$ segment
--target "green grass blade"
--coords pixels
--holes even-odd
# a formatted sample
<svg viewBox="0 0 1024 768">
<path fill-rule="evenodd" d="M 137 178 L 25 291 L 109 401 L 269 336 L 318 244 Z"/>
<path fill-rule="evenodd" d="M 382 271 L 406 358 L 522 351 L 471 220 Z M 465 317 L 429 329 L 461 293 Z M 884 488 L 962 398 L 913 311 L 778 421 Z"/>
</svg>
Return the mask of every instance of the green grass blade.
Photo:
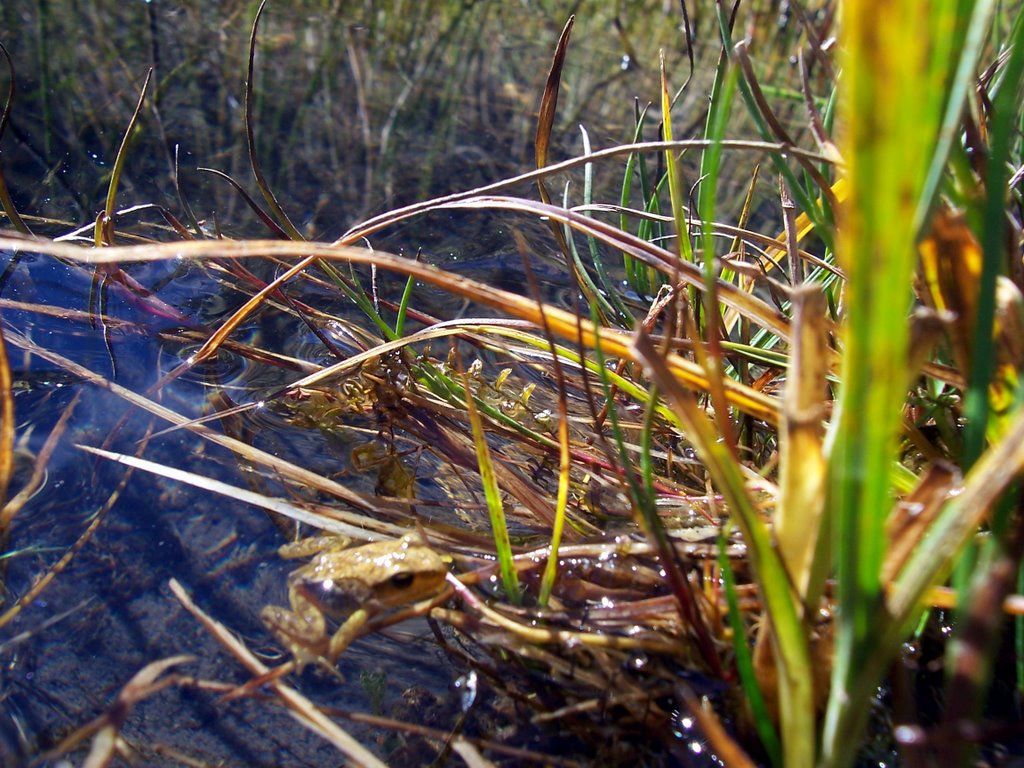
<svg viewBox="0 0 1024 768">
<path fill-rule="evenodd" d="M 466 393 L 465 404 L 471 427 L 482 482 L 489 514 L 503 586 L 511 602 L 517 605 L 520 601 L 520 588 L 513 558 L 500 489 L 498 485 L 490 452 L 480 415 L 474 400 L 468 374 L 463 370 L 462 375 L 463 388 Z"/>
<path fill-rule="evenodd" d="M 152 67 L 147 74 L 135 109 L 127 127 L 113 165 L 104 210 L 106 226 L 112 221 L 115 210 L 117 192 L 127 153 L 128 146 L 133 135 L 138 119 L 153 72 Z M 96 236 L 100 236 L 99 231 Z"/>
<path fill-rule="evenodd" d="M 983 265 L 978 292 L 977 314 L 974 323 L 971 360 L 964 410 L 967 421 L 964 449 L 964 467 L 969 468 L 980 454 L 984 446 L 989 410 L 989 387 L 995 366 L 995 346 L 993 337 L 996 303 L 996 283 L 998 275 L 1006 272 L 1005 230 L 1007 225 L 1006 200 L 1011 143 L 1017 140 L 1016 128 L 1020 105 L 1020 91 L 1024 69 L 1024 24 L 1018 19 L 1010 44 L 1010 55 L 993 102 L 993 124 L 991 128 L 987 165 L 981 239 Z"/>
<path fill-rule="evenodd" d="M 916 259 L 914 219 L 939 130 L 943 104 L 933 88 L 940 65 L 930 59 L 932 44 L 927 34 L 906 35 L 906 30 L 931 30 L 932 9 L 922 4 L 852 0 L 844 6 L 843 108 L 845 128 L 844 157 L 848 165 L 848 196 L 838 243 L 838 257 L 847 277 L 845 289 L 846 319 L 839 400 L 829 433 L 830 496 L 826 507 L 833 519 L 839 617 L 836 628 L 835 663 L 822 743 L 822 759 L 825 765 L 845 765 L 851 761 L 869 711 L 869 699 L 854 697 L 878 685 L 880 678 L 865 681 L 867 659 L 879 651 L 878 607 L 883 599 L 881 575 L 887 544 L 885 525 L 893 499 L 890 478 L 908 385 L 906 366 L 909 342 L 908 314 Z M 897 644 L 881 650 L 895 654 Z"/>
<path fill-rule="evenodd" d="M 404 287 L 399 306 L 395 323 L 395 338 L 402 338 L 404 334 L 404 329 L 408 311 L 409 305 L 415 285 L 415 279 L 411 276 L 409 276 Z M 418 260 L 419 254 L 416 255 Z"/>
<path fill-rule="evenodd" d="M 621 297 L 621 291 L 614 285 L 605 268 L 596 240 L 593 236 L 587 235 L 587 241 L 590 259 L 601 286 L 601 291 L 594 290 L 594 294 L 602 303 L 611 305 L 605 311 L 606 317 L 616 317 L 623 328 L 630 328 L 633 323 L 633 317 L 624 304 Z M 593 189 L 594 165 L 588 162 L 584 167 L 584 205 L 589 206 L 593 203 Z M 592 152 L 588 131 L 580 126 L 585 156 Z M 568 232 L 567 238 L 571 237 Z"/>
<path fill-rule="evenodd" d="M 799 206 L 807 215 L 821 238 L 830 249 L 832 245 L 830 231 L 826 226 L 821 206 L 816 201 L 816 193 L 809 192 L 800 182 L 780 152 L 772 152 L 770 156 L 776 171 L 784 177 Z M 745 79 L 739 78 L 738 83 L 749 113 L 762 139 L 769 142 L 774 138 L 759 109 L 753 94 Z M 726 14 L 725 3 L 716 3 L 720 34 L 725 48 L 730 51 L 733 45 L 730 21 Z"/>
<path fill-rule="evenodd" d="M 739 606 L 735 583 L 735 577 L 727 554 L 728 542 L 724 535 L 720 535 L 718 542 L 718 561 L 728 609 L 728 618 L 733 635 L 733 644 L 736 667 L 744 694 L 751 710 L 755 728 L 773 766 L 782 766 L 782 751 L 777 732 L 768 710 L 755 674 L 752 656 L 742 613 Z"/>
<path fill-rule="evenodd" d="M 997 0 L 974 0 L 974 6 L 966 33 L 963 37 L 950 35 L 950 52 L 960 51 L 957 68 L 946 90 L 947 95 L 945 111 L 936 149 L 931 161 L 919 206 L 915 214 L 916 232 L 922 234 L 935 201 L 947 164 L 951 149 L 960 132 L 964 104 L 968 94 L 976 85 L 976 74 L 979 58 L 989 35 L 991 19 Z M 953 10 L 947 6 L 939 6 L 946 17 L 946 22 L 955 28 L 955 20 L 949 18 Z"/>
<path fill-rule="evenodd" d="M 678 161 L 673 150 L 667 150 L 665 154 L 668 183 L 673 218 L 676 226 L 677 240 L 677 251 L 684 260 L 692 263 L 695 259 L 689 236 L 688 225 L 683 202 L 683 181 Z M 664 52 L 661 52 L 661 99 L 664 141 L 672 142 L 671 98 L 666 77 Z"/>
</svg>

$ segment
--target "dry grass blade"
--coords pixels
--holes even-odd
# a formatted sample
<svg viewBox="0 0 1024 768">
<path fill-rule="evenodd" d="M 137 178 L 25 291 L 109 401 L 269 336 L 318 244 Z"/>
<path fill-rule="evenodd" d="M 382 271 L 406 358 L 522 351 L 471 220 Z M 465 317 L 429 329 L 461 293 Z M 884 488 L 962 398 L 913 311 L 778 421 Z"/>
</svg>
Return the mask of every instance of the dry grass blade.
<svg viewBox="0 0 1024 768">
<path fill-rule="evenodd" d="M 536 302 L 541 321 L 541 327 L 549 348 L 558 398 L 558 435 L 559 457 L 558 487 L 553 526 L 550 539 L 550 551 L 542 579 L 538 601 L 541 606 L 547 606 L 557 575 L 560 547 L 565 521 L 570 482 L 571 457 L 569 427 L 569 416 L 566 392 L 566 383 L 560 357 L 547 320 L 538 282 L 529 262 L 527 243 L 520 232 L 515 231 L 514 235 L 532 297 Z"/>
<path fill-rule="evenodd" d="M 40 757 L 40 762 L 54 759 L 71 751 L 87 739 L 93 738 L 91 751 L 83 764 L 83 768 L 101 768 L 109 764 L 120 745 L 120 730 L 136 705 L 169 686 L 181 684 L 191 679 L 177 674 L 172 674 L 160 679 L 165 672 L 175 666 L 192 662 L 195 657 L 188 655 L 178 655 L 150 663 L 142 669 L 125 685 L 108 711 L 91 722 L 77 730 L 66 738 L 56 747 Z"/>
<path fill-rule="evenodd" d="M 198 171 L 210 173 L 226 181 L 240 196 L 249 208 L 260 220 L 263 225 L 274 235 L 287 240 L 288 236 L 283 228 L 275 222 L 273 218 L 263 210 L 246 190 L 231 176 L 217 169 L 212 168 L 200 167 Z"/>
<path fill-rule="evenodd" d="M 783 215 L 787 260 L 789 267 L 790 283 L 794 286 L 800 286 L 805 280 L 803 263 L 800 259 L 795 222 L 795 205 L 789 192 L 784 178 L 780 175 L 779 180 L 780 203 Z M 818 317 L 824 316 L 823 311 Z"/>
<path fill-rule="evenodd" d="M 0 246 L 51 254 L 88 264 L 116 261 L 146 261 L 174 258 L 236 258 L 260 256 L 302 259 L 252 299 L 215 333 L 195 357 L 212 354 L 251 310 L 259 306 L 265 295 L 319 259 L 343 261 L 355 264 L 372 264 L 434 284 L 458 296 L 463 296 L 539 326 L 542 321 L 535 303 L 519 295 L 490 286 L 420 262 L 362 248 L 269 241 L 196 241 L 131 248 L 84 249 L 68 244 L 37 241 L 28 249 L 23 241 L 0 237 Z M 727 378 L 723 383 L 728 401 L 743 412 L 771 424 L 778 423 L 778 404 L 775 399 Z M 607 357 L 631 357 L 631 335 L 612 329 L 602 331 L 599 339 L 590 320 L 579 321 L 584 347 L 600 344 Z M 733 294 L 722 288 L 723 301 L 729 304 L 729 295 L 735 296 L 736 304 L 754 315 L 759 323 L 768 325 L 784 336 L 788 336 L 789 321 L 784 315 L 732 287 Z M 697 391 L 706 391 L 708 384 L 702 369 L 678 355 L 668 355 L 667 364 L 679 382 Z M 577 341 L 577 315 L 550 305 L 544 312 L 553 334 L 573 342 Z M 594 220 L 573 216 L 563 209 L 544 205 L 538 210 L 550 211 L 561 220 L 570 218 L 581 227 Z M 511 198 L 507 208 L 536 211 L 541 204 Z"/>
<path fill-rule="evenodd" d="M 599 632 L 582 632 L 542 627 L 533 622 L 527 624 L 511 618 L 493 609 L 483 602 L 454 575 L 448 573 L 447 580 L 456 593 L 471 610 L 493 624 L 510 632 L 522 641 L 538 645 L 555 645 L 573 648 L 582 645 L 593 647 L 626 650 L 637 650 L 672 655 L 684 653 L 684 649 L 678 642 L 658 637 L 643 638 Z M 452 623 L 457 620 L 453 611 L 436 607 L 430 614 L 434 617 Z"/>
<path fill-rule="evenodd" d="M 826 382 L 829 355 L 825 339 L 817 320 L 824 315 L 826 302 L 823 292 L 817 286 L 799 289 L 793 293 L 795 336 L 784 397 L 783 416 L 779 430 L 780 467 L 779 472 L 779 493 L 774 520 L 774 531 L 780 553 L 801 603 L 812 605 L 816 604 L 816 595 L 809 593 L 822 520 L 827 479 L 827 465 L 823 448 Z"/>
<path fill-rule="evenodd" d="M 660 153 L 693 149 L 706 149 L 716 144 L 724 150 L 756 152 L 760 154 L 781 153 L 821 163 L 831 163 L 830 159 L 822 154 L 780 142 L 742 140 L 723 140 L 716 142 L 704 139 L 641 142 L 617 145 L 563 161 L 466 191 L 404 206 L 372 217 L 356 225 L 335 241 L 334 245 L 350 245 L 371 234 L 405 219 L 446 204 L 451 204 L 483 195 L 495 193 L 525 184 L 563 171 L 567 171 L 604 160 L 626 156 L 636 153 Z"/>
<path fill-rule="evenodd" d="M 842 158 L 838 149 L 831 139 L 823 123 L 820 115 L 815 105 L 810 83 L 810 77 L 802 50 L 799 56 L 799 64 L 801 80 L 801 90 L 811 132 L 823 154 L 833 159 L 836 164 L 842 164 Z M 827 57 L 821 57 L 821 61 L 827 62 Z"/>
<path fill-rule="evenodd" d="M 710 706 L 705 706 L 685 684 L 677 686 L 677 692 L 686 705 L 689 712 L 697 722 L 699 727 L 711 745 L 713 754 L 728 768 L 755 768 L 756 765 L 728 732 L 715 712 Z"/>
<path fill-rule="evenodd" d="M 795 337 L 790 359 L 779 433 L 779 489 L 773 521 L 777 551 L 784 566 L 798 616 L 811 626 L 824 586 L 828 565 L 824 544 L 828 539 L 824 516 L 827 479 L 827 463 L 823 448 L 828 349 L 824 335 L 817 321 L 825 312 L 825 295 L 817 285 L 795 288 L 792 298 L 794 314 Z M 778 656 L 770 647 L 778 644 L 771 621 L 764 616 L 753 654 L 754 670 L 770 710 L 775 709 L 778 677 Z M 813 692 L 816 704 L 826 700 L 830 667 L 830 643 L 811 642 L 810 648 L 813 664 Z"/>
<path fill-rule="evenodd" d="M 538 113 L 538 119 L 535 137 L 535 157 L 538 170 L 547 166 L 550 141 L 556 112 L 562 72 L 575 16 L 570 16 L 561 33 L 547 78 Z M 595 299 L 586 279 L 581 275 L 566 238 L 560 227 L 552 220 L 551 229 L 554 237 L 577 286 L 592 303 Z M 543 203 L 550 204 L 551 198 L 544 181 L 544 176 L 538 176 L 536 181 L 540 198 Z"/>
<path fill-rule="evenodd" d="M 357 765 L 369 768 L 388 768 L 379 759 L 339 726 L 328 718 L 301 694 L 278 680 L 271 679 L 268 683 L 294 718 L 302 725 L 331 743 Z M 180 583 L 172 579 L 169 585 L 176 598 L 209 632 L 225 648 L 254 676 L 263 677 L 272 672 L 256 658 L 228 629 L 201 610 L 190 598 Z"/>
<path fill-rule="evenodd" d="M 746 41 L 740 41 L 733 47 L 733 52 L 746 80 L 752 96 L 768 126 L 780 141 L 787 144 L 793 143 L 788 133 L 778 120 L 769 106 L 759 85 L 747 51 L 747 45 Z M 838 209 L 837 201 L 828 183 L 817 166 L 802 156 L 795 157 L 805 172 L 812 178 L 833 211 Z"/>
<path fill-rule="evenodd" d="M 921 539 L 921 544 L 911 552 L 885 602 L 889 613 L 896 617 L 911 617 L 931 586 L 947 573 L 964 542 L 975 533 L 1007 488 L 1018 480 L 1024 467 L 1024 410 L 1018 410 L 1000 441 L 985 452 L 965 477 L 961 488 L 954 491 L 946 501 L 936 520 Z"/>
<path fill-rule="evenodd" d="M 453 208 L 498 209 L 522 212 L 566 224 L 609 245 L 658 270 L 673 280 L 677 280 L 701 291 L 704 287 L 704 275 L 701 266 L 679 259 L 674 252 L 654 245 L 616 227 L 569 210 L 520 198 L 494 196 L 477 198 L 446 205 Z M 783 338 L 790 338 L 790 319 L 776 308 L 725 280 L 718 279 L 715 284 L 718 299 L 724 304 Z"/>
<path fill-rule="evenodd" d="M 355 371 L 368 362 L 385 356 L 393 352 L 414 344 L 451 336 L 462 336 L 476 332 L 486 332 L 496 327 L 520 324 L 520 321 L 499 321 L 488 319 L 460 318 L 462 319 L 441 322 L 393 341 L 385 342 L 363 352 L 352 355 L 339 362 L 315 372 L 289 385 L 288 389 L 311 387 Z"/>
<path fill-rule="evenodd" d="M 172 376 L 186 370 L 189 366 L 203 361 L 212 357 L 232 333 L 257 309 L 261 306 L 268 296 L 278 289 L 294 276 L 304 271 L 318 259 L 315 255 L 303 259 L 267 285 L 253 296 L 210 336 L 207 342 L 196 352 L 191 363 L 184 364 L 171 374 Z"/>
<path fill-rule="evenodd" d="M 693 393 L 681 385 L 647 335 L 640 331 L 634 339 L 634 351 L 655 383 L 664 391 L 717 490 L 723 495 L 731 516 L 742 532 L 748 548 L 749 561 L 763 593 L 767 614 L 771 618 L 775 641 L 772 645 L 779 674 L 779 703 L 783 726 L 782 735 L 786 759 L 791 765 L 811 765 L 814 757 L 813 721 L 813 686 L 810 652 L 798 608 L 794 600 L 785 566 L 773 546 L 769 532 L 751 503 L 739 464 L 720 441 L 708 415 L 699 405 Z"/>
<path fill-rule="evenodd" d="M 479 751 L 474 745 L 462 738 L 456 738 L 452 744 L 452 748 L 463 760 L 470 768 L 495 768 L 495 764 L 482 756 Z"/>
<path fill-rule="evenodd" d="M 956 467 L 945 464 L 936 464 L 929 467 L 920 479 L 916 487 L 898 502 L 888 520 L 886 533 L 890 541 L 882 571 L 883 583 L 888 584 L 901 570 L 912 553 L 916 549 L 948 499 L 951 491 L 963 481 Z"/>
<path fill-rule="evenodd" d="M 538 169 L 545 167 L 548 161 L 548 153 L 557 105 L 562 71 L 571 33 L 575 19 L 574 15 L 569 17 L 560 35 L 545 86 L 539 110 L 535 142 L 535 158 Z M 551 202 L 541 176 L 538 177 L 538 188 L 543 202 Z"/>
<path fill-rule="evenodd" d="M 127 472 L 114 492 L 110 494 L 103 506 L 97 512 L 90 523 L 78 538 L 59 560 L 50 567 L 45 574 L 35 579 L 31 588 L 20 597 L 17 602 L 0 616 L 0 630 L 12 620 L 28 605 L 35 601 L 38 597 L 69 564 L 91 539 L 118 499 L 131 473 Z"/>
<path fill-rule="evenodd" d="M 1001 607 L 1018 583 L 1022 554 L 1024 550 L 1024 518 L 1020 517 L 1018 500 L 1018 513 L 1011 522 L 1012 528 L 1005 537 L 1003 547 L 982 567 L 975 572 L 968 598 L 970 602 L 958 628 L 957 649 L 946 669 L 948 679 L 942 736 L 938 738 L 940 751 L 945 738 L 959 762 L 969 753 L 957 736 L 964 725 L 976 721 L 984 704 L 984 696 L 994 667 L 993 658 L 1000 640 L 1005 617 Z"/>
<path fill-rule="evenodd" d="M 52 351 L 41 348 L 19 334 L 8 334 L 8 341 L 60 367 L 85 381 L 109 391 L 128 402 L 173 424 L 184 427 L 203 438 L 229 449 L 243 458 L 267 469 L 269 473 L 292 481 L 299 485 L 333 496 L 357 508 L 378 511 L 389 510 L 399 515 L 404 514 L 404 509 L 392 507 L 378 497 L 358 492 L 322 476 L 202 426 L 193 424 L 178 413 L 104 378 L 97 374 Z M 332 510 L 331 514 L 339 519 L 346 520 L 373 530 L 375 526 L 374 518 L 348 513 L 343 510 Z"/>
<path fill-rule="evenodd" d="M 45 441 L 36 458 L 31 477 L 24 487 L 12 498 L 6 501 L 0 512 L 0 541 L 6 543 L 11 523 L 16 515 L 40 488 L 45 478 L 47 465 L 53 452 L 64 433 L 75 407 L 79 401 L 81 393 L 77 391 L 66 407 Z M 7 339 L 11 339 L 10 333 Z"/>
<path fill-rule="evenodd" d="M 956 213 L 947 204 L 941 204 L 932 217 L 929 231 L 918 245 L 921 275 L 923 283 L 922 300 L 939 311 L 952 313 L 948 331 L 951 338 L 954 357 L 961 370 L 968 374 L 972 364 L 972 351 L 971 344 L 978 315 L 979 289 L 982 270 L 982 251 L 964 216 Z"/>
<path fill-rule="evenodd" d="M 14 444 L 16 435 L 13 390 L 13 380 L 2 329 L 0 325 L 0 505 L 6 505 L 8 492 L 14 471 Z"/>
<path fill-rule="evenodd" d="M 270 497 L 230 484 L 140 458 L 79 444 L 81 450 L 130 467 L 240 501 L 291 519 L 299 523 L 335 534 L 361 540 L 374 537 L 369 533 L 369 529 L 380 535 L 401 536 L 407 529 L 380 521 L 373 521 L 370 529 L 319 514 L 281 499 Z"/>
</svg>

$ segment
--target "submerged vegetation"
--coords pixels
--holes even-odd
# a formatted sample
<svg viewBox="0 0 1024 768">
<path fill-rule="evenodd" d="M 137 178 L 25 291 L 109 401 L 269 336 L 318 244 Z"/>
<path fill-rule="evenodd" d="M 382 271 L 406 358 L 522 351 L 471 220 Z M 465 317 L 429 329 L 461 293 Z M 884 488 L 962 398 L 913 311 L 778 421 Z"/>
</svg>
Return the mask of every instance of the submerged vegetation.
<svg viewBox="0 0 1024 768">
<path fill-rule="evenodd" d="M 307 3 L 346 43 L 334 49 L 276 26 L 274 5 L 229 4 L 222 27 L 252 21 L 240 129 L 248 152 L 220 155 L 227 135 L 187 148 L 230 193 L 221 209 L 186 184 L 171 136 L 169 99 L 203 110 L 230 103 L 231 83 L 204 83 L 210 62 L 158 65 L 158 31 L 149 39 L 155 68 L 123 112 L 122 139 L 99 191 L 70 183 L 72 222 L 20 188 L 1 155 L 3 292 L 33 274 L 29 254 L 90 287 L 84 308 L 0 297 L 6 356 L 0 357 L 0 531 L 6 544 L 6 629 L 92 544 L 124 488 L 116 482 L 59 555 L 19 530 L 55 445 L 67 442 L 96 462 L 157 474 L 267 511 L 281 535 L 274 544 L 321 532 L 404 544 L 337 551 L 336 543 L 302 548 L 314 560 L 289 581 L 290 609 L 264 609 L 272 636 L 254 620 L 266 604 L 283 604 L 285 564 L 274 592 L 249 592 L 244 643 L 226 628 L 238 612 L 173 580 L 165 601 L 178 600 L 241 664 L 191 675 L 184 641 L 173 656 L 142 664 L 106 712 L 76 723 L 52 743 L 25 743 L 44 758 L 89 749 L 89 766 L 141 751 L 141 739 L 123 734 L 133 710 L 179 688 L 199 691 L 221 712 L 268 699 L 361 765 L 382 759 L 338 725 L 338 716 L 391 729 L 377 752 L 395 765 L 447 760 L 841 766 L 993 762 L 1024 745 L 1023 519 L 1018 482 L 1024 465 L 1024 269 L 1020 234 L 1024 14 L 1011 2 L 684 3 L 644 11 L 580 7 L 550 43 L 554 58 L 517 80 L 512 45 L 497 64 L 484 54 L 497 4 L 369 3 L 346 22 L 337 3 Z M 330 710 L 331 691 L 359 684 L 350 674 L 324 689 L 303 664 L 345 671 L 348 643 L 411 616 L 427 616 L 439 651 L 461 672 L 457 710 L 449 720 L 426 718 L 408 691 L 385 717 L 380 677 L 361 676 L 373 715 Z M 155 419 L 140 429 L 118 420 L 103 434 L 68 432 L 78 395 L 62 411 L 30 471 L 16 474 L 15 351 Z M 627 82 L 574 61 L 581 24 L 617 29 L 624 72 L 639 67 L 643 78 Z M 174 362 L 139 387 L 110 339 L 156 332 Z M 110 357 L 78 360 L 72 347 L 32 333 L 32 317 L 51 317 L 101 338 Z M 123 207 L 126 180 L 160 167 L 173 179 L 175 203 Z M 104 135 L 92 118 L 76 133 L 59 131 L 60 108 L 51 103 L 42 135 L 18 138 L 45 160 L 59 144 Z M 479 114 L 510 123 L 487 150 L 460 144 L 468 101 Z M 337 118 L 336 144 L 308 146 L 299 113 L 318 107 Z M 133 72 L 96 66 L 97 92 L 126 99 Z M 0 136 L 16 112 L 15 83 L 25 65 L 3 49 L 11 77 Z M 455 232 L 494 251 L 463 269 Z M 295 178 L 328 169 L 329 182 L 283 201 Z M 354 597 L 340 631 L 322 623 L 331 599 Z M 582 130 L 578 150 L 563 136 L 579 114 L 609 122 Z M 416 582 L 421 572 L 390 570 L 396 561 L 429 563 L 429 589 Z M 425 120 L 410 147 L 399 147 L 399 123 Z M 249 211 L 262 238 L 231 238 Z M 178 383 L 201 381 L 206 400 L 188 402 Z M 195 308 L 214 293 L 230 298 L 220 313 Z M 209 551 L 258 545 L 234 534 Z M 243 360 L 251 378 L 235 384 L 228 367 Z M 153 480 L 139 471 L 122 478 L 134 487 Z M 537 3 L 543 31 L 556 14 Z M 275 641 L 297 657 L 272 658 Z M 36 79 L 50 76 L 42 51 Z"/>
</svg>

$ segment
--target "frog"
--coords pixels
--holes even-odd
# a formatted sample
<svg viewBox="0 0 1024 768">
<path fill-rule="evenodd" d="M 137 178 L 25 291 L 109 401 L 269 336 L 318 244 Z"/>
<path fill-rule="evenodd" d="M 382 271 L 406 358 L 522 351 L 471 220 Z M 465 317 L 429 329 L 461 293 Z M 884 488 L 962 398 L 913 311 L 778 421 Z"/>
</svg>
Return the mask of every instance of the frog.
<svg viewBox="0 0 1024 768">
<path fill-rule="evenodd" d="M 382 540 L 351 547 L 348 537 L 332 535 L 303 540 L 282 546 L 278 553 L 287 558 L 312 557 L 311 561 L 289 574 L 288 595 L 290 607 L 268 606 L 261 611 L 261 620 L 292 655 L 298 672 L 311 663 L 321 664 L 335 672 L 339 658 L 371 620 L 418 604 L 433 605 L 447 589 L 448 563 L 418 536 L 408 534 L 397 540 Z M 339 621 L 339 628 L 328 636 L 328 620 Z"/>
</svg>

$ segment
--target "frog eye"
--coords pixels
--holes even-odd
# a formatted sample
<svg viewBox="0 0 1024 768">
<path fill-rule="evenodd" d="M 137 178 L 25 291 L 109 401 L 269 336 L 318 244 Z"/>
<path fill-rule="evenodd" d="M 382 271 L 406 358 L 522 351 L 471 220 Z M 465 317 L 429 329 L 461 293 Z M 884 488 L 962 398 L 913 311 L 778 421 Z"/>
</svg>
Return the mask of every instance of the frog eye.
<svg viewBox="0 0 1024 768">
<path fill-rule="evenodd" d="M 404 590 L 411 586 L 415 577 L 412 572 L 400 572 L 391 576 L 389 580 L 392 587 L 398 590 Z"/>
</svg>

